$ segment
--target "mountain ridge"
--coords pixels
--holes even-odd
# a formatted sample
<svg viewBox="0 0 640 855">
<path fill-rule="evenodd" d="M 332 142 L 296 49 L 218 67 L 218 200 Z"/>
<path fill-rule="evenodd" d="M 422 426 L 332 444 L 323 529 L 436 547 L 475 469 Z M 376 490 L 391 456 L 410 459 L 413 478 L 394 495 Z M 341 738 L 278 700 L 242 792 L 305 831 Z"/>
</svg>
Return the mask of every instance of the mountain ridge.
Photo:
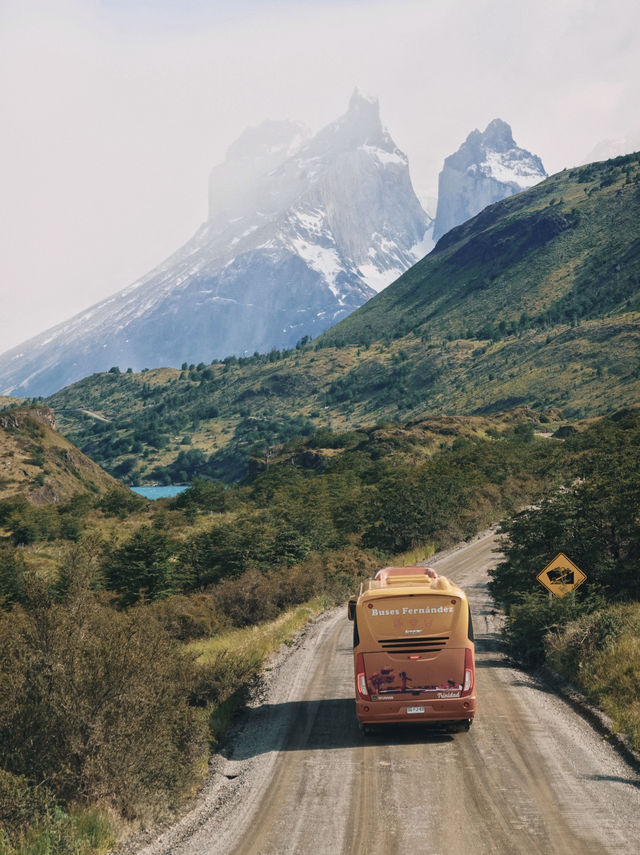
<svg viewBox="0 0 640 855">
<path fill-rule="evenodd" d="M 195 473 L 226 479 L 243 477 L 252 455 L 268 459 L 269 449 L 320 427 L 354 431 L 359 425 L 445 414 L 495 413 L 518 407 L 531 407 L 539 420 L 588 418 L 637 404 L 640 387 L 638 344 L 640 333 L 640 154 L 561 172 L 531 189 L 497 203 L 441 238 L 434 251 L 360 309 L 315 340 L 290 351 L 253 356 L 130 375 L 97 375 L 58 392 L 47 403 L 64 412 L 64 430 L 90 455 L 122 477 L 151 480 Z M 70 410 L 89 409 L 111 419 L 109 426 Z"/>
<path fill-rule="evenodd" d="M 89 373 L 115 367 L 135 369 L 203 360 L 290 347 L 306 335 L 316 335 L 374 295 L 376 289 L 388 283 L 417 259 L 430 220 L 421 207 L 411 185 L 406 156 L 400 152 L 380 121 L 378 103 L 355 92 L 346 114 L 306 141 L 300 127 L 291 123 L 270 123 L 231 146 L 231 180 L 238 176 L 234 158 L 253 161 L 255 146 L 263 145 L 262 175 L 255 185 L 249 182 L 231 204 L 220 170 L 211 172 L 209 218 L 189 241 L 144 277 L 118 293 L 0 357 L 1 392 L 16 395 L 44 395 Z"/>
</svg>

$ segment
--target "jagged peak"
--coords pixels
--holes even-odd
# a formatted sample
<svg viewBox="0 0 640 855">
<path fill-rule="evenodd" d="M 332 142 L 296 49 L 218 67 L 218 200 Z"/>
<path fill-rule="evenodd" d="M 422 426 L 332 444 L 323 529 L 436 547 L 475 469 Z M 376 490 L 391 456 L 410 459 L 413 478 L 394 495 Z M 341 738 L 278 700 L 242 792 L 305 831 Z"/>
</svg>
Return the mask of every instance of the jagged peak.
<svg viewBox="0 0 640 855">
<path fill-rule="evenodd" d="M 365 93 L 357 87 L 355 87 L 350 99 L 348 108 L 348 112 L 364 110 L 372 110 L 379 115 L 379 101 L 377 97 Z"/>
<path fill-rule="evenodd" d="M 389 150 L 395 150 L 395 145 L 381 123 L 378 99 L 364 94 L 356 88 L 351 96 L 346 113 L 320 131 L 311 143 L 312 148 L 322 148 L 328 145 L 331 149 L 337 147 L 346 149 L 357 148 L 365 144 L 372 145 Z"/>
<path fill-rule="evenodd" d="M 543 178 L 546 174 L 539 158 L 517 145 L 513 138 L 511 127 L 508 123 L 499 118 L 495 118 L 487 126 L 484 132 L 475 129 L 469 134 L 464 142 L 456 152 L 445 159 L 445 166 L 461 171 L 484 163 L 491 158 L 491 154 L 512 156 L 518 159 L 531 161 L 533 171 L 539 171 Z"/>
<path fill-rule="evenodd" d="M 490 122 L 482 135 L 484 144 L 497 151 L 507 151 L 517 146 L 512 135 L 512 130 L 509 124 L 500 118 L 496 118 Z"/>
</svg>

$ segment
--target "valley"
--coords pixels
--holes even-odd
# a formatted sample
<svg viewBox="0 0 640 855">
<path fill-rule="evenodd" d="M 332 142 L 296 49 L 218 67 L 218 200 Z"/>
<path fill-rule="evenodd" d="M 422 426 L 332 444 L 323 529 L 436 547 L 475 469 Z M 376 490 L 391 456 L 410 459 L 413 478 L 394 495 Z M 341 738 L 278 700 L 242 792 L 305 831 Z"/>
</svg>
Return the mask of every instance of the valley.
<svg viewBox="0 0 640 855">
<path fill-rule="evenodd" d="M 637 127 L 640 7 L 633 3 L 462 3 L 138 2 L 30 4 L 9 0 L 3 12 L 3 234 L 0 371 L 0 855 L 638 855 L 640 828 L 640 135 Z"/>
<path fill-rule="evenodd" d="M 122 855 L 189 855 L 341 852 L 371 851 L 380 855 L 411 848 L 440 855 L 452 855 L 462 848 L 486 855 L 497 852 L 596 855 L 618 852 L 633 853 L 640 828 L 636 807 L 639 778 L 581 718 L 532 676 L 511 667 L 498 646 L 500 622 L 487 591 L 487 570 L 499 561 L 495 534 L 490 532 L 428 563 L 469 591 L 477 634 L 479 711 L 470 733 L 449 733 L 416 726 L 382 728 L 370 737 L 361 735 L 354 715 L 351 630 L 344 608 L 327 614 L 300 637 L 295 648 L 272 662 L 263 687 L 236 726 L 229 743 L 214 764 L 210 781 L 191 812 L 156 840 L 125 848 Z"/>
<path fill-rule="evenodd" d="M 635 155 L 562 173 L 490 207 L 443 237 L 432 252 L 364 306 L 314 340 L 305 335 L 292 348 L 139 371 L 111 367 L 41 398 L 4 399 L 0 419 L 0 640 L 6 653 L 0 676 L 0 735 L 8 766 L 0 771 L 0 817 L 8 855 L 18 855 L 25 836 L 50 847 L 55 839 L 87 855 L 139 844 L 133 832 L 177 815 L 201 786 L 205 795 L 192 826 L 179 825 L 154 852 L 275 852 L 285 827 L 288 851 L 306 851 L 309 825 L 342 852 L 363 844 L 375 852 L 409 844 L 415 829 L 438 853 L 476 846 L 478 827 L 487 851 L 605 852 L 626 847 L 637 831 L 631 806 L 638 782 L 561 703 L 551 699 L 532 672 L 512 671 L 505 655 L 533 670 L 548 661 L 611 715 L 612 727 L 637 748 L 640 743 L 637 691 L 639 450 L 638 363 L 640 159 Z M 478 684 L 491 702 L 472 733 L 445 738 L 409 732 L 364 744 L 351 719 L 348 630 L 330 612 L 383 564 L 420 561 L 463 540 L 467 545 L 441 563 L 470 590 L 480 619 Z M 228 737 L 236 712 L 246 705 L 270 654 L 311 621 L 302 644 L 274 680 L 274 703 L 262 698 L 245 731 Z M 549 601 L 532 572 L 563 549 L 586 571 L 588 581 L 576 597 Z M 191 484 L 175 498 L 149 502 L 126 489 L 137 484 Z M 503 561 L 476 533 L 501 521 Z M 451 830 L 443 818 L 454 794 L 465 794 Z M 300 652 L 315 633 L 327 656 Z M 341 809 L 335 813 L 335 777 L 342 781 Z M 594 819 L 582 824 L 587 799 Z M 309 807 L 299 822 L 298 798 Z M 217 776 L 205 778 L 210 756 Z M 393 808 L 378 810 L 383 794 Z"/>
<path fill-rule="evenodd" d="M 434 250 L 381 293 L 315 340 L 303 337 L 295 348 L 256 355 L 140 372 L 112 371 L 87 377 L 44 400 L 58 412 L 61 430 L 109 471 L 130 483 L 184 483 L 184 476 L 203 474 L 226 481 L 246 476 L 251 457 L 265 463 L 273 447 L 321 429 L 344 431 L 378 423 L 493 414 L 526 406 L 534 422 L 584 420 L 636 404 L 640 389 L 640 364 L 637 347 L 640 318 L 640 158 L 632 155 L 567 171 L 490 207 L 443 237 Z M 88 409 L 109 423 L 82 414 Z"/>
</svg>

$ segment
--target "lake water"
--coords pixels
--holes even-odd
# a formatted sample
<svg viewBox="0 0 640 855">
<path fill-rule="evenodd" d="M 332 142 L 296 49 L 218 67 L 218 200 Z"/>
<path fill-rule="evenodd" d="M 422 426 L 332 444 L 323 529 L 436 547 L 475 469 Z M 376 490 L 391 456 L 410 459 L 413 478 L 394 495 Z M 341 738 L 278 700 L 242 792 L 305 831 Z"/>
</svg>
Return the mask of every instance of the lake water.
<svg viewBox="0 0 640 855">
<path fill-rule="evenodd" d="M 132 491 L 140 495 L 145 498 L 153 500 L 162 498 L 173 497 L 188 489 L 189 485 L 169 485 L 167 486 L 135 487 L 131 487 Z"/>
</svg>

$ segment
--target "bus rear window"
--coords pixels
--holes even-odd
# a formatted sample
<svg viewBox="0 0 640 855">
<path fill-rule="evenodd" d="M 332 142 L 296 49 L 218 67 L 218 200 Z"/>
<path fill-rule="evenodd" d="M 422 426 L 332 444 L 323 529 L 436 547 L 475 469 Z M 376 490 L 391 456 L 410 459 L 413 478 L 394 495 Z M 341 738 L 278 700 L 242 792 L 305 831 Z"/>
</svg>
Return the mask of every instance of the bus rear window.
<svg viewBox="0 0 640 855">
<path fill-rule="evenodd" d="M 398 636 L 448 634 L 460 608 L 461 602 L 458 598 L 430 595 L 432 596 L 416 596 L 375 598 L 366 603 L 360 614 L 361 618 L 367 622 L 370 631 L 378 639 Z"/>
</svg>

